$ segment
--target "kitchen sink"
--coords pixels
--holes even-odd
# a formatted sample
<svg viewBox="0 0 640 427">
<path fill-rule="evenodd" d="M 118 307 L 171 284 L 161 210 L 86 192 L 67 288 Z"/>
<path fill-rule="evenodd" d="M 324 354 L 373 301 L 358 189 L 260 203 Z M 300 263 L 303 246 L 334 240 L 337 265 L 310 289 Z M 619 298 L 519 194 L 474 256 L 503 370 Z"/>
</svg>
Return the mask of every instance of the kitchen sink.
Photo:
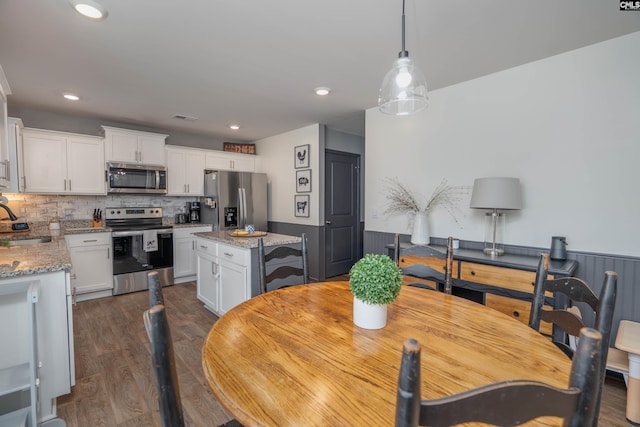
<svg viewBox="0 0 640 427">
<path fill-rule="evenodd" d="M 26 239 L 10 240 L 0 240 L 0 245 L 5 247 L 18 246 L 29 245 L 41 243 L 46 243 L 51 242 L 51 236 L 42 236 L 42 237 Z"/>
</svg>

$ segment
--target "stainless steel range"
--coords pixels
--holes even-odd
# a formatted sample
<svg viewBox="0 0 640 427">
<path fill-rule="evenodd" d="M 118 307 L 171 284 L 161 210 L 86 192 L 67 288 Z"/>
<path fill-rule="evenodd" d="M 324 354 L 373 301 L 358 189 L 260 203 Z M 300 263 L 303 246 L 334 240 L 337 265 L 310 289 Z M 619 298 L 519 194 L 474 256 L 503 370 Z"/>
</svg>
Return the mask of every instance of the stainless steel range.
<svg viewBox="0 0 640 427">
<path fill-rule="evenodd" d="M 113 294 L 115 295 L 148 289 L 147 280 L 147 272 L 156 270 L 163 286 L 173 285 L 173 230 L 171 226 L 162 226 L 162 208 L 156 207 L 107 207 L 105 211 L 105 226 L 112 228 L 114 285 Z"/>
</svg>

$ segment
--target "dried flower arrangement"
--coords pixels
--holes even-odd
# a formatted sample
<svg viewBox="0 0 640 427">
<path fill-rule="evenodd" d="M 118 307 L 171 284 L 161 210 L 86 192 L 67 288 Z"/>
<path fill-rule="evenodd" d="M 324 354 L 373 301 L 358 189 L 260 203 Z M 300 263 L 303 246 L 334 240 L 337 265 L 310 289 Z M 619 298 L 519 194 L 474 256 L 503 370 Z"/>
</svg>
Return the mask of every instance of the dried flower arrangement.
<svg viewBox="0 0 640 427">
<path fill-rule="evenodd" d="M 452 217 L 457 224 L 460 225 L 456 216 L 460 211 L 457 205 L 463 198 L 471 190 L 471 186 L 451 186 L 447 184 L 447 180 L 443 179 L 440 184 L 436 187 L 429 199 L 425 199 L 426 203 L 420 204 L 410 189 L 396 178 L 385 178 L 388 193 L 387 198 L 389 204 L 384 213 L 387 215 L 391 215 L 422 212 L 428 213 L 435 208 L 439 206 L 443 207 Z"/>
</svg>

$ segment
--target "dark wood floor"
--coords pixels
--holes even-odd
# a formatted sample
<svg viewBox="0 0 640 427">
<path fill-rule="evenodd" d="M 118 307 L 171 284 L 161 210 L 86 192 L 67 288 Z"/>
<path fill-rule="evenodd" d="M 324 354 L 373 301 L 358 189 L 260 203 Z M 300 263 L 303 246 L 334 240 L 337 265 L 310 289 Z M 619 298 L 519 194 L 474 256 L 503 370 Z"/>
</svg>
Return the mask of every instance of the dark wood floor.
<svg viewBox="0 0 640 427">
<path fill-rule="evenodd" d="M 124 426 L 160 426 L 157 405 L 155 386 L 147 340 L 142 320 L 142 313 L 148 306 L 148 292 L 140 292 L 78 303 L 74 308 L 74 329 L 76 365 L 76 384 L 71 394 L 58 399 L 58 416 L 66 421 L 69 427 Z M 233 418 L 218 403 L 208 387 L 201 368 L 201 350 L 204 338 L 217 317 L 205 309 L 196 298 L 196 287 L 194 282 L 163 288 L 174 345 L 181 394 L 187 426 L 217 426 Z M 608 378 L 604 390 L 600 421 L 600 426 L 607 427 L 629 426 L 625 418 L 626 390 L 623 382 Z"/>
</svg>

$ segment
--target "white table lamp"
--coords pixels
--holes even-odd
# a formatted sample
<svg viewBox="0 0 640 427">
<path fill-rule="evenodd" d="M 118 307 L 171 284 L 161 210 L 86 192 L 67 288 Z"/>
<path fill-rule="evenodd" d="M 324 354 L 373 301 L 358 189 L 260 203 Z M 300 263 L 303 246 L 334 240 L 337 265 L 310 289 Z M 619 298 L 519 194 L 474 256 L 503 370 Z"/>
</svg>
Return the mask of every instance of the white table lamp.
<svg viewBox="0 0 640 427">
<path fill-rule="evenodd" d="M 475 179 L 471 198 L 470 207 L 476 209 L 488 209 L 492 211 L 486 214 L 487 221 L 484 253 L 493 257 L 499 256 L 504 254 L 502 235 L 504 227 L 504 214 L 497 211 L 502 210 L 518 210 L 522 208 L 522 199 L 520 182 L 518 178 L 498 177 L 480 178 Z"/>
</svg>

